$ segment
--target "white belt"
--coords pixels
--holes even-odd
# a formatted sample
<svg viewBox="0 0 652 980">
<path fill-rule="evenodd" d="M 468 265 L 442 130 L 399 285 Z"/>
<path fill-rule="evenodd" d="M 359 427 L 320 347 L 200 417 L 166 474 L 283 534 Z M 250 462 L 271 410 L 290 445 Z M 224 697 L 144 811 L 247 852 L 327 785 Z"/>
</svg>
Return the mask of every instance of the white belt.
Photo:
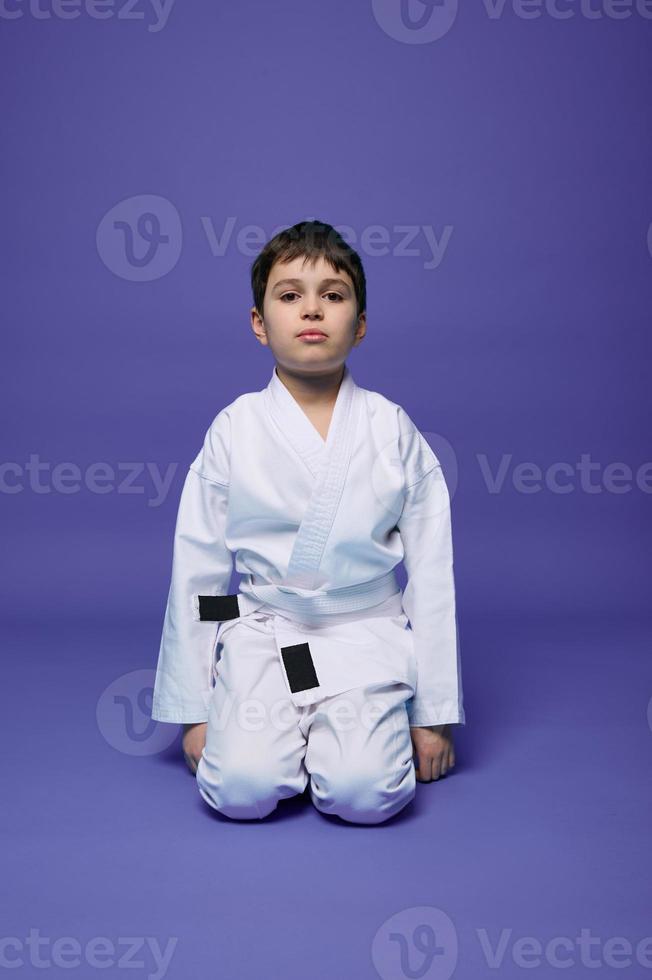
<svg viewBox="0 0 652 980">
<path fill-rule="evenodd" d="M 378 578 L 354 585 L 328 590 L 311 590 L 290 586 L 265 583 L 253 585 L 251 573 L 241 580 L 239 592 L 228 596 L 193 596 L 193 617 L 198 620 L 222 621 L 246 615 L 264 607 L 298 622 L 324 623 L 330 617 L 371 609 L 392 597 L 401 595 L 395 573 L 393 569 Z"/>
<path fill-rule="evenodd" d="M 259 608 L 262 603 L 279 610 L 305 617 L 354 612 L 371 608 L 400 591 L 394 570 L 392 568 L 389 572 L 378 578 L 354 585 L 328 590 L 310 590 L 293 587 L 268 584 L 254 585 L 251 581 L 251 574 L 241 581 L 238 602 L 243 613 Z"/>
</svg>

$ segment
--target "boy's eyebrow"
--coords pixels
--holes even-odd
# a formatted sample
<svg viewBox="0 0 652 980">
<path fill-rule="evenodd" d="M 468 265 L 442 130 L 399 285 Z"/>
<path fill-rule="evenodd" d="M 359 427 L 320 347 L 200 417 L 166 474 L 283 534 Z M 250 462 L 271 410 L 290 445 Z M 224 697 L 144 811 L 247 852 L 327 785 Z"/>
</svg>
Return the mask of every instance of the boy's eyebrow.
<svg viewBox="0 0 652 980">
<path fill-rule="evenodd" d="M 278 287 L 289 285 L 300 286 L 303 284 L 303 280 L 295 278 L 290 278 L 281 280 L 274 284 L 273 288 L 275 291 Z M 322 288 L 329 285 L 339 285 L 348 290 L 349 288 L 348 284 L 343 280 L 338 278 L 328 278 L 323 280 L 320 284 Z"/>
</svg>

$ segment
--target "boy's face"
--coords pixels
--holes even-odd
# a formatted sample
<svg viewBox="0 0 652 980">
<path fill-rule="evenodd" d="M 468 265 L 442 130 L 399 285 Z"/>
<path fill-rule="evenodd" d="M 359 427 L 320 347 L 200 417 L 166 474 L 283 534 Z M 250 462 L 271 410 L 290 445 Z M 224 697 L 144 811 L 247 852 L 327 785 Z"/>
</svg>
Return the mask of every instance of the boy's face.
<svg viewBox="0 0 652 980">
<path fill-rule="evenodd" d="M 346 271 L 336 271 L 321 255 L 313 266 L 303 256 L 289 262 L 275 263 L 270 271 L 265 293 L 262 319 L 254 307 L 251 311 L 251 322 L 255 335 L 264 346 L 269 346 L 277 363 L 295 373 L 321 373 L 337 369 L 342 365 L 352 347 L 358 345 L 366 332 L 366 317 L 364 313 L 357 317 L 357 304 L 353 282 Z M 302 338 L 299 334 L 310 329 L 322 333 L 321 339 Z"/>
</svg>

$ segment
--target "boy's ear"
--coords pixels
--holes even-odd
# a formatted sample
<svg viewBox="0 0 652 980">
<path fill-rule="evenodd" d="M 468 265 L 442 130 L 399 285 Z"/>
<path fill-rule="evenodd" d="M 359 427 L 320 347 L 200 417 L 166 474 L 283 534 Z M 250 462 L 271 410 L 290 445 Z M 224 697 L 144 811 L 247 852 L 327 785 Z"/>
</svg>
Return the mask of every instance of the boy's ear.
<svg viewBox="0 0 652 980">
<path fill-rule="evenodd" d="M 360 343 L 365 335 L 366 331 L 366 312 L 359 315 L 355 331 L 354 338 L 354 346 Z"/>
<path fill-rule="evenodd" d="M 251 324 L 254 334 L 261 344 L 266 346 L 268 342 L 266 330 L 263 319 L 255 307 L 252 307 L 250 312 L 251 318 Z"/>
</svg>

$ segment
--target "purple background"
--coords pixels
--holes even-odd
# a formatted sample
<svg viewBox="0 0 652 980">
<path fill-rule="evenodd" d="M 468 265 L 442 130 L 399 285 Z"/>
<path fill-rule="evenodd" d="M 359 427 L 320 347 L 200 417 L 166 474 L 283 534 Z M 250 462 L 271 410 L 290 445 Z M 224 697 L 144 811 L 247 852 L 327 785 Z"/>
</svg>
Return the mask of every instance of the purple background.
<svg viewBox="0 0 652 980">
<path fill-rule="evenodd" d="M 160 30 L 151 4 L 107 7 L 108 19 L 8 1 L 0 18 L 5 134 L 1 166 L 5 200 L 2 273 L 7 345 L 3 376 L 11 424 L 3 426 L 4 604 L 5 831 L 10 842 L 3 875 L 13 886 L 0 937 L 105 937 L 179 938 L 166 977 L 311 977 L 403 978 L 394 943 L 372 945 L 378 929 L 400 910 L 431 905 L 451 918 L 459 943 L 456 978 L 493 976 L 476 931 L 513 930 L 499 976 L 523 976 L 510 951 L 519 937 L 623 936 L 633 945 L 651 933 L 649 843 L 652 666 L 650 662 L 650 473 L 644 490 L 635 483 L 636 471 L 651 460 L 649 388 L 652 212 L 650 104 L 652 21 L 633 5 L 628 18 L 610 16 L 607 1 L 592 0 L 593 19 L 568 1 L 568 20 L 545 11 L 528 20 L 507 3 L 500 16 L 490 16 L 491 4 L 435 5 L 433 16 L 455 20 L 443 37 L 422 44 L 400 21 L 400 2 L 237 4 L 176 0 Z M 415 804 L 386 826 L 356 827 L 318 815 L 306 798 L 286 802 L 265 822 L 237 823 L 208 811 L 185 768 L 174 726 L 148 727 L 142 692 L 124 675 L 155 666 L 171 567 L 172 535 L 183 476 L 215 414 L 240 393 L 266 386 L 274 363 L 250 331 L 249 268 L 258 249 L 275 231 L 310 217 L 350 228 L 368 278 L 368 334 L 347 361 L 357 382 L 402 404 L 436 449 L 447 440 L 446 475 L 457 473 L 453 522 L 467 727 L 455 731 L 459 765 L 443 782 L 418 784 Z M 585 453 L 598 465 L 589 493 L 575 476 L 569 492 L 521 492 L 511 479 L 514 465 L 578 464 Z M 128 262 L 124 235 L 101 221 L 114 208 L 134 229 L 144 210 L 156 214 L 169 241 L 143 266 Z M 146 470 L 124 488 L 126 463 L 172 467 L 174 478 L 162 502 Z M 628 493 L 605 489 L 605 466 L 625 462 L 635 474 Z M 92 492 L 82 483 L 90 465 L 102 462 L 115 470 L 107 493 Z M 132 701 L 134 728 L 126 728 L 124 703 L 112 716 L 105 692 L 115 681 Z M 82 488 L 64 493 L 54 468 L 65 461 L 80 468 Z M 456 964 L 450 942 L 423 977 L 446 980 Z M 414 968 L 423 958 L 410 944 L 425 914 L 411 911 L 402 926 Z M 480 460 L 493 471 L 512 454 L 501 492 L 490 493 Z M 81 964 L 76 976 L 122 976 L 120 949 L 108 970 Z M 447 246 L 433 269 L 422 226 Z M 32 454 L 44 465 L 38 491 L 24 469 Z M 22 977 L 44 974 L 14 946 L 5 956 L 23 956 Z M 385 255 L 364 238 L 378 225 L 385 231 Z M 637 958 L 621 976 L 651 976 Z M 214 255 L 205 229 L 210 225 L 225 247 Z M 152 960 L 141 950 L 139 976 L 152 976 Z M 560 975 L 545 955 L 536 977 Z M 260 228 L 260 241 L 237 239 L 249 225 Z M 591 972 L 575 952 L 573 977 Z M 135 256 L 146 256 L 147 243 L 136 235 Z M 144 194 L 170 203 L 146 208 Z M 413 18 L 426 8 L 409 0 Z"/>
</svg>

